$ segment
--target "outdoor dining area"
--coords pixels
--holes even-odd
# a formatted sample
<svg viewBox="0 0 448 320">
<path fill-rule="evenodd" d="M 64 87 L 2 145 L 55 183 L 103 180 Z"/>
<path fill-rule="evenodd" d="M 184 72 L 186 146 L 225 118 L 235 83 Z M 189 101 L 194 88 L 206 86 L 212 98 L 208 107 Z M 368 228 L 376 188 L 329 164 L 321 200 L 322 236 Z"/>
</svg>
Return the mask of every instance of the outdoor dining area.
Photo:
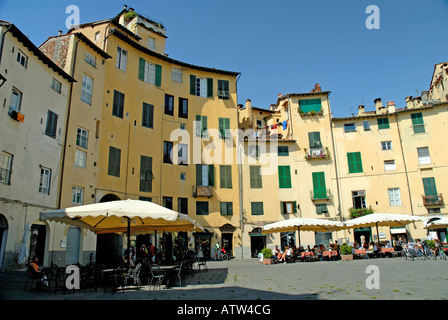
<svg viewBox="0 0 448 320">
<path fill-rule="evenodd" d="M 27 271 L 28 277 L 24 286 L 24 290 L 42 289 L 52 293 L 60 291 L 78 290 L 82 291 L 102 289 L 104 292 L 131 289 L 140 289 L 145 286 L 148 290 L 165 288 L 175 286 L 182 286 L 183 280 L 201 270 L 207 270 L 204 258 L 198 257 L 191 251 L 184 251 L 181 256 L 166 258 L 164 254 L 156 251 L 152 255 L 136 258 L 132 253 L 136 251 L 131 245 L 131 235 L 164 232 L 204 231 L 203 227 L 188 216 L 147 201 L 129 199 L 98 203 L 62 209 L 41 212 L 40 219 L 59 222 L 87 229 L 97 234 L 123 233 L 127 235 L 127 248 L 120 261 L 106 263 L 93 261 L 85 265 L 76 264 L 67 266 L 59 266 L 54 264 L 36 271 L 36 267 L 28 267 Z"/>
</svg>

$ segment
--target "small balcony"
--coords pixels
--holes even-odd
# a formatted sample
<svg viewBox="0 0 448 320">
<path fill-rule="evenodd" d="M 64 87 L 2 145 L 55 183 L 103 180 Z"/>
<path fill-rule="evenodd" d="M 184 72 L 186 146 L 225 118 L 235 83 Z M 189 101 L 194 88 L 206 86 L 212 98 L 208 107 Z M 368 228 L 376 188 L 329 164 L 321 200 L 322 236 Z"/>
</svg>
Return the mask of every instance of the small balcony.
<svg viewBox="0 0 448 320">
<path fill-rule="evenodd" d="M 325 189 L 321 190 L 311 190 L 310 193 L 311 199 L 312 201 L 323 200 L 328 200 L 332 199 L 332 194 L 330 189 Z"/>
<path fill-rule="evenodd" d="M 212 187 L 210 186 L 206 186 L 194 185 L 193 188 L 193 197 L 203 197 L 212 198 L 213 196 L 212 191 Z"/>
<path fill-rule="evenodd" d="M 423 202 L 424 206 L 433 206 L 442 205 L 443 203 L 443 199 L 442 194 L 435 194 L 433 195 L 423 195 Z"/>
<path fill-rule="evenodd" d="M 324 148 L 322 147 L 318 148 L 303 149 L 305 150 L 305 159 L 307 160 L 324 159 L 328 159 L 330 155 L 330 153 L 327 147 Z"/>
</svg>

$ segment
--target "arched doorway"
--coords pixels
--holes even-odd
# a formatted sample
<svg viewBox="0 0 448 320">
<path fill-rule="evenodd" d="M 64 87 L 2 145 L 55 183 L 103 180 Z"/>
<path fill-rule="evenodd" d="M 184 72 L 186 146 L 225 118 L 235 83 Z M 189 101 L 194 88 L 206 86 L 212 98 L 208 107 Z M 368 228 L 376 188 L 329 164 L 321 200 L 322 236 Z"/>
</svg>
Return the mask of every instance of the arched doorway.
<svg viewBox="0 0 448 320">
<path fill-rule="evenodd" d="M 115 265 L 121 261 L 122 261 L 123 251 L 123 236 L 119 234 L 112 233 L 108 234 L 97 234 L 96 255 L 96 261 L 103 264 L 110 265 Z M 106 194 L 101 198 L 99 202 L 107 202 L 121 200 L 118 196 L 114 194 Z"/>
<path fill-rule="evenodd" d="M 224 224 L 224 225 L 220 227 L 221 235 L 221 248 L 223 248 L 229 253 L 233 256 L 233 232 L 235 231 L 235 227 L 233 225 L 229 224 Z"/>
<path fill-rule="evenodd" d="M 262 228 L 260 227 L 255 227 L 249 234 L 251 242 L 251 257 L 253 258 L 257 258 L 259 253 L 263 250 L 262 249 L 266 247 L 266 235 L 262 235 Z"/>
<path fill-rule="evenodd" d="M 0 270 L 3 269 L 3 264 L 6 247 L 6 243 L 8 230 L 8 224 L 6 218 L 2 215 L 0 213 Z"/>
</svg>

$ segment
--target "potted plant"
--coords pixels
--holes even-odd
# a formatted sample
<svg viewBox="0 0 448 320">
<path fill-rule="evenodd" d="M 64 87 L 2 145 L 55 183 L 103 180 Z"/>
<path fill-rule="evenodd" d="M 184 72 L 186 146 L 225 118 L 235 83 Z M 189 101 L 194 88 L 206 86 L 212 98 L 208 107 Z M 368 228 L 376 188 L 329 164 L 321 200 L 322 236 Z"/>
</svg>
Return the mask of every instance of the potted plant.
<svg viewBox="0 0 448 320">
<path fill-rule="evenodd" d="M 353 257 L 352 246 L 349 246 L 345 244 L 343 244 L 340 248 L 341 256 L 341 260 L 344 261 L 348 261 L 353 260 Z"/>
<path fill-rule="evenodd" d="M 262 263 L 266 265 L 269 265 L 273 263 L 272 254 L 272 249 L 267 248 L 263 248 L 265 249 L 262 249 L 263 258 Z"/>
</svg>

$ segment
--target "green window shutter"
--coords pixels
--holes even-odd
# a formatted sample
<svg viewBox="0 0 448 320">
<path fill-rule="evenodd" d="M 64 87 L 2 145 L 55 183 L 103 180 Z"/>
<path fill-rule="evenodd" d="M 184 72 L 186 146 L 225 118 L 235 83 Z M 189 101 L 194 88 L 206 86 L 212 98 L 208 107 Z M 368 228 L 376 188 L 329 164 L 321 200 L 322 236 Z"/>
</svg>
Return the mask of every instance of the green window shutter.
<svg viewBox="0 0 448 320">
<path fill-rule="evenodd" d="M 207 118 L 206 116 L 202 116 L 201 119 L 201 136 L 205 136 L 209 135 L 207 133 Z"/>
<path fill-rule="evenodd" d="M 211 78 L 207 78 L 207 97 L 213 97 L 213 79 Z"/>
<path fill-rule="evenodd" d="M 289 150 L 288 146 L 278 146 L 278 156 L 289 156 Z"/>
<path fill-rule="evenodd" d="M 253 188 L 262 188 L 262 178 L 260 173 L 261 167 L 259 166 L 250 166 L 250 187 Z"/>
<path fill-rule="evenodd" d="M 437 191 L 435 182 L 435 178 L 431 177 L 432 178 L 424 178 L 422 179 L 423 181 L 425 196 L 437 195 Z"/>
<path fill-rule="evenodd" d="M 190 94 L 192 95 L 196 95 L 196 76 L 192 75 L 190 75 Z"/>
<path fill-rule="evenodd" d="M 121 154 L 121 150 L 110 146 L 109 153 L 108 176 L 109 175 L 110 175 L 118 177 L 120 176 L 120 168 Z"/>
<path fill-rule="evenodd" d="M 214 165 L 208 165 L 208 174 L 209 186 L 212 186 L 213 188 L 215 180 L 214 175 Z"/>
<path fill-rule="evenodd" d="M 320 132 L 310 132 L 308 133 L 309 139 L 309 147 L 312 148 L 319 148 L 322 146 L 320 136 Z"/>
<path fill-rule="evenodd" d="M 411 117 L 414 133 L 425 133 L 425 127 L 424 125 L 422 113 L 414 113 L 410 115 L 412 116 Z"/>
<path fill-rule="evenodd" d="M 293 201 L 293 213 L 297 213 L 297 205 L 296 201 Z"/>
<path fill-rule="evenodd" d="M 314 198 L 317 199 L 323 199 L 327 197 L 326 193 L 326 189 L 324 172 L 314 172 L 312 173 L 313 183 L 313 188 Z"/>
<path fill-rule="evenodd" d="M 390 127 L 389 123 L 389 119 L 387 118 L 378 118 L 377 121 L 378 125 L 378 129 L 389 129 Z"/>
<path fill-rule="evenodd" d="M 307 113 L 312 111 L 319 112 L 321 111 L 322 107 L 321 103 L 321 99 L 306 99 L 308 100 L 303 100 L 299 101 L 300 110 L 304 113 Z"/>
<path fill-rule="evenodd" d="M 139 62 L 139 70 L 138 79 L 144 81 L 145 62 L 145 60 L 144 59 L 140 57 Z"/>
<path fill-rule="evenodd" d="M 160 87 L 161 85 L 162 71 L 162 67 L 159 65 L 155 65 L 155 85 Z"/>
<path fill-rule="evenodd" d="M 263 202 L 251 202 L 251 214 L 254 215 L 263 215 Z"/>
<path fill-rule="evenodd" d="M 196 185 L 201 186 L 202 184 L 202 165 L 200 164 L 196 164 Z"/>
<path fill-rule="evenodd" d="M 363 172 L 361 156 L 361 153 L 359 152 L 355 152 L 351 153 L 347 153 L 348 165 L 349 169 L 349 173 L 356 173 Z"/>
<path fill-rule="evenodd" d="M 232 188 L 232 181 L 231 170 L 231 166 L 227 165 L 220 165 L 220 187 L 223 188 Z"/>
<path fill-rule="evenodd" d="M 141 156 L 140 171 L 140 189 L 138 190 L 145 192 L 151 192 L 152 190 L 152 159 L 151 157 Z"/>
<path fill-rule="evenodd" d="M 196 136 L 202 136 L 202 119 L 201 115 L 196 115 Z"/>
<path fill-rule="evenodd" d="M 278 167 L 279 181 L 279 187 L 282 188 L 291 188 L 291 182 L 290 167 L 288 166 L 280 166 Z"/>
<path fill-rule="evenodd" d="M 224 139 L 229 137 L 228 130 L 230 130 L 230 119 L 228 118 L 219 118 L 219 128 L 220 138 L 222 138 Z"/>
</svg>

